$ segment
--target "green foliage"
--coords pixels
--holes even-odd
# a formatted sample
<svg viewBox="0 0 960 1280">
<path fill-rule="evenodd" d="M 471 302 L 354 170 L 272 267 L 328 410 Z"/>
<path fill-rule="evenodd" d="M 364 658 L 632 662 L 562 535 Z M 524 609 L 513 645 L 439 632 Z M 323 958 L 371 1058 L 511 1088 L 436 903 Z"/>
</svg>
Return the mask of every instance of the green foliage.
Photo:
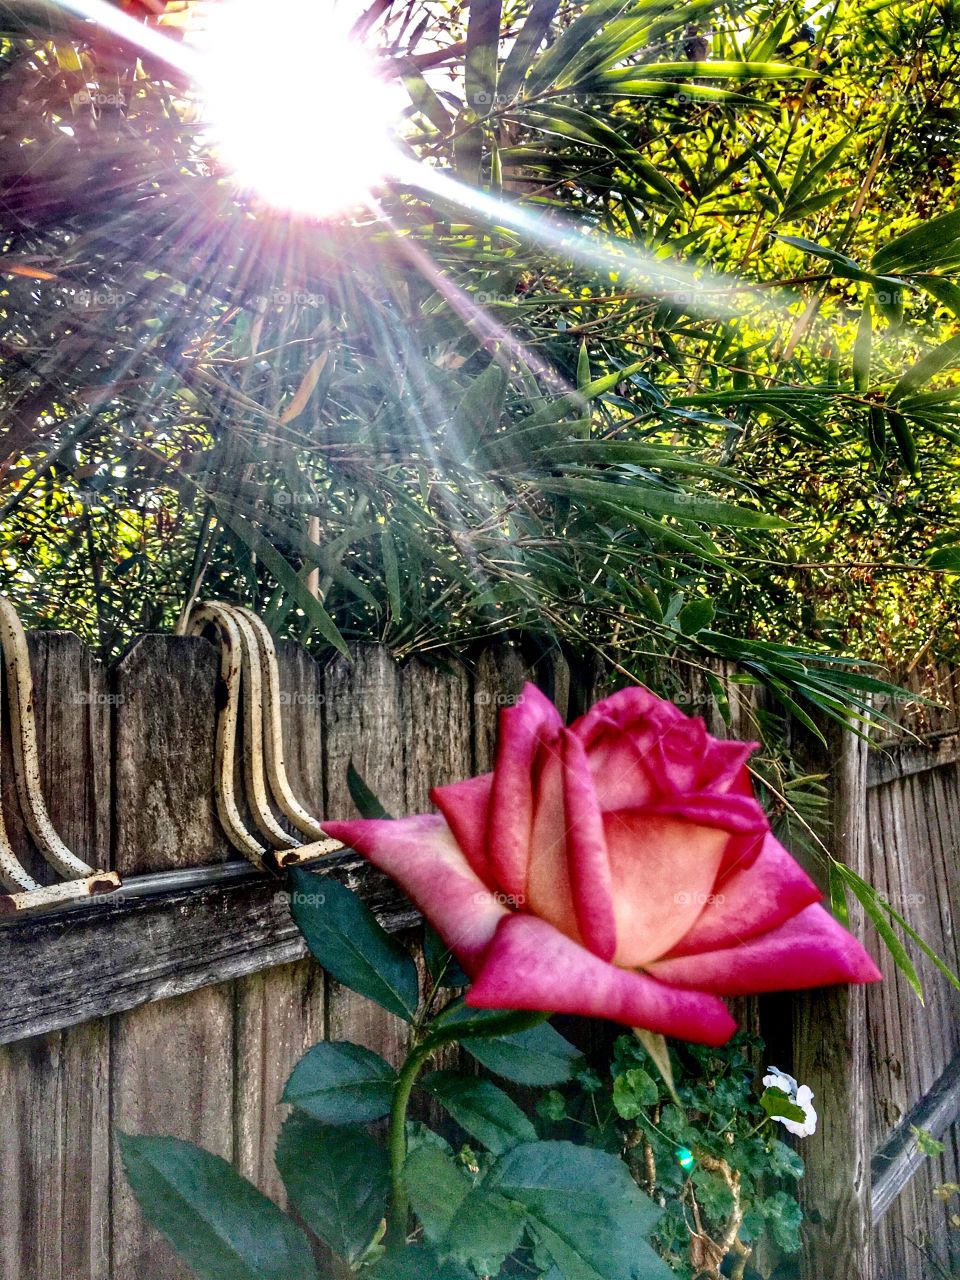
<svg viewBox="0 0 960 1280">
<path fill-rule="evenodd" d="M 323 1042 L 316 1045 L 300 1060 L 287 1082 L 281 1099 L 323 1123 L 333 1125 L 364 1123 L 388 1114 L 397 1077 L 393 1068 L 375 1053 L 363 1047 L 347 1042 Z"/>
<path fill-rule="evenodd" d="M 466 1133 L 479 1141 L 494 1154 L 501 1154 L 516 1143 L 535 1139 L 536 1133 L 531 1123 L 517 1105 L 501 1090 L 486 1079 L 460 1075 L 449 1071 L 434 1072 L 422 1080 L 422 1086 L 435 1097 Z"/>
<path fill-rule="evenodd" d="M 690 1046 L 667 1062 L 665 1041 L 621 1035 L 602 1076 L 549 1024 L 522 1012 L 470 1010 L 460 998 L 430 1017 L 438 986 L 419 1001 L 416 986 L 403 1010 L 414 1021 L 410 1052 L 399 1073 L 363 1046 L 329 1041 L 310 1048 L 288 1079 L 281 1099 L 292 1106 L 277 1143 L 276 1164 L 292 1206 L 306 1229 L 361 1280 L 477 1280 L 525 1276 L 543 1280 L 663 1280 L 670 1275 L 693 1276 L 694 1243 L 724 1239 L 717 1261 L 736 1244 L 755 1276 L 768 1277 L 770 1249 L 787 1256 L 799 1249 L 800 1209 L 786 1187 L 804 1172 L 798 1156 L 773 1135 L 769 1115 L 790 1115 L 790 1103 L 777 1089 L 757 1098 L 749 1053 L 760 1049 L 759 1041 L 737 1036 L 724 1050 Z M 131 1186 L 146 1213 L 203 1280 L 318 1280 L 311 1245 L 304 1231 L 218 1157 L 174 1139 L 120 1136 L 121 1150 Z M 332 957 L 348 986 L 379 1001 L 403 987 L 403 966 L 377 924 L 350 905 L 351 892 L 340 885 L 319 925 L 316 912 L 328 904 L 316 890 L 332 880 L 301 875 L 290 905 L 312 948 L 319 936 L 324 964 Z M 446 1069 L 419 1074 L 437 1050 L 461 1038 L 475 1057 L 509 1080 L 547 1087 L 534 1102 L 535 1118 L 491 1080 Z M 407 1122 L 407 1104 L 416 1088 L 442 1107 L 466 1142 L 456 1149 L 426 1125 Z M 386 1144 L 365 1126 L 390 1112 Z"/>
<path fill-rule="evenodd" d="M 202 1280 L 316 1280 L 317 1274 L 307 1238 L 298 1226 L 219 1157 L 187 1143 L 167 1137 L 138 1137 L 122 1134 L 118 1136 L 126 1175 L 131 1187 L 152 1224 L 161 1231 Z"/>
<path fill-rule="evenodd" d="M 67 17 L 13 25 L 0 44 L 3 286 L 0 299 L 6 498 L 0 517 L 0 580 L 33 624 L 72 626 L 109 655 L 139 630 L 171 626 L 195 586 L 263 610 L 275 631 L 315 637 L 318 649 L 376 636 L 401 654 L 513 630 L 644 673 L 651 656 L 728 657 L 777 691 L 785 706 L 856 707 L 859 686 L 827 676 L 813 655 L 898 656 L 954 615 L 956 572 L 930 555 L 959 541 L 953 486 L 960 427 L 953 363 L 960 263 L 955 214 L 929 221 L 932 188 L 948 206 L 955 179 L 957 22 L 909 0 L 801 18 L 768 1 L 736 6 L 693 0 L 669 10 L 648 0 L 455 5 L 437 0 L 411 30 L 395 6 L 378 6 L 363 27 L 411 98 L 401 127 L 412 154 L 503 201 L 480 209 L 398 185 L 380 197 L 390 224 L 365 214 L 299 225 L 247 202 L 223 180 L 190 112 L 189 93 L 154 64 L 120 71 L 121 107 L 77 109 L 78 91 L 117 91 L 118 73 Z M 792 662 L 756 645 L 796 643 Z M 306 587 L 316 569 L 320 600 Z"/>
<path fill-rule="evenodd" d="M 303 1222 L 338 1256 L 354 1265 L 363 1256 L 373 1240 L 385 1212 L 389 1182 L 386 1152 L 366 1131 L 358 1127 L 328 1127 L 295 1110 L 285 1121 L 277 1143 L 276 1164 L 292 1203 Z"/>
<path fill-rule="evenodd" d="M 800 1156 L 777 1137 L 772 1114 L 801 1120 L 805 1117 L 774 1089 L 759 1093 L 756 1085 L 762 1042 L 741 1032 L 722 1049 L 688 1045 L 670 1053 L 677 1097 L 675 1101 L 648 1052 L 634 1035 L 618 1037 L 605 1078 L 591 1069 L 578 1071 L 574 1084 L 547 1092 L 536 1105 L 541 1129 L 546 1136 L 568 1136 L 620 1156 L 640 1187 L 666 1205 L 654 1239 L 673 1272 L 687 1280 L 696 1275 L 692 1238 L 696 1222 L 705 1238 L 718 1243 L 726 1239 L 730 1224 L 742 1219 L 735 1233 L 746 1256 L 746 1276 L 789 1275 L 789 1260 L 798 1250 L 802 1215 L 793 1187 L 804 1171 Z"/>
<path fill-rule="evenodd" d="M 290 872 L 292 914 L 311 952 L 337 981 L 370 998 L 407 1021 L 411 1021 L 417 1008 L 419 985 L 414 961 L 404 947 L 383 930 L 370 911 L 355 894 L 330 877 L 318 877 L 300 867 Z"/>
<path fill-rule="evenodd" d="M 547 1141 L 518 1145 L 495 1165 L 488 1180 L 504 1197 L 525 1209 L 529 1228 L 567 1280 L 659 1280 L 670 1273 L 646 1243 L 660 1216 L 655 1204 L 642 1194 L 621 1161 L 603 1151 L 566 1142 Z"/>
<path fill-rule="evenodd" d="M 477 1039 L 465 1036 L 462 1040 L 463 1047 L 485 1067 L 496 1074 L 516 1083 L 535 1086 L 552 1085 L 571 1079 L 581 1056 L 575 1048 L 547 1024 L 536 1026 L 512 1034 L 486 1035 Z"/>
</svg>

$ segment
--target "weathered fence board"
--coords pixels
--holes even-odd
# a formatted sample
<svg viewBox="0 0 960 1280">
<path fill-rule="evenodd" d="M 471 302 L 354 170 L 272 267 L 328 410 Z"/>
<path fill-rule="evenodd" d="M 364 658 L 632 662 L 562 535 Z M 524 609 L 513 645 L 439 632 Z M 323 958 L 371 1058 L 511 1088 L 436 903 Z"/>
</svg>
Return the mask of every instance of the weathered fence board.
<svg viewBox="0 0 960 1280">
<path fill-rule="evenodd" d="M 74 1275 L 107 1280 L 109 1254 L 105 1227 L 109 1214 L 108 1136 L 109 1132 L 109 1039 L 106 1024 L 98 1023 L 0 1048 L 0 1096 L 4 1101 L 5 1126 L 0 1147 L 0 1230 L 6 1275 L 42 1280 L 66 1280 Z M 29 638 L 37 715 L 38 750 L 53 822 L 69 846 L 89 862 L 109 866 L 111 805 L 108 697 L 105 675 L 72 634 L 49 633 Z M 18 816 L 9 739 L 9 725 L 4 722 L 2 760 L 3 803 L 10 840 L 28 871 L 46 883 L 54 879 Z M 82 961 L 89 981 L 97 981 L 97 955 L 90 952 Z M 0 973 L 14 977 L 18 959 L 15 949 L 5 957 Z"/>
<path fill-rule="evenodd" d="M 875 1229 L 877 1277 L 920 1280 L 935 1272 L 926 1266 L 923 1248 L 947 1249 L 950 1239 L 945 1205 L 934 1195 L 935 1185 L 957 1180 L 956 1118 L 947 1119 L 942 1097 L 936 1106 L 938 1079 L 949 1073 L 960 1047 L 960 996 L 909 941 L 907 947 L 925 987 L 925 1006 L 920 1003 L 885 949 L 876 953 L 885 981 L 866 993 L 870 1062 L 866 1111 L 874 1153 L 872 1207 Z M 866 804 L 869 838 L 866 876 L 891 905 L 956 969 L 958 957 L 954 920 L 960 901 L 960 769 L 957 757 L 958 711 L 957 674 L 939 665 L 911 673 L 909 687 L 942 703 L 941 708 L 918 702 L 898 712 L 905 734 L 870 753 Z M 938 1115 L 943 1117 L 944 1156 L 934 1159 L 919 1156 L 910 1126 L 942 1128 Z M 942 1254 L 942 1264 L 960 1265 L 955 1244 L 953 1256 Z M 924 734 L 920 743 L 911 734 Z"/>
</svg>

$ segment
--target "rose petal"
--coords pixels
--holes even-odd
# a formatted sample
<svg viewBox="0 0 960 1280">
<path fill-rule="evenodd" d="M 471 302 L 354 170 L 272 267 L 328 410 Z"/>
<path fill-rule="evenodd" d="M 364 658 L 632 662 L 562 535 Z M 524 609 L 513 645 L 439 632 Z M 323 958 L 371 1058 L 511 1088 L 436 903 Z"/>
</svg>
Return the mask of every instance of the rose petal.
<svg viewBox="0 0 960 1280">
<path fill-rule="evenodd" d="M 650 974 L 681 987 L 730 996 L 774 991 L 799 989 L 844 983 L 864 983 L 881 980 L 879 970 L 859 942 L 820 905 L 810 905 L 777 928 L 736 945 L 658 961 L 647 966 Z"/>
<path fill-rule="evenodd" d="M 469 974 L 475 971 L 499 923 L 509 911 L 475 874 L 441 815 L 421 815 L 397 820 L 368 820 L 323 822 L 324 833 L 354 849 L 396 881 L 431 922 Z"/>
<path fill-rule="evenodd" d="M 543 921 L 520 913 L 501 922 L 476 981 L 467 993 L 466 1002 L 473 1007 L 533 1009 L 605 1018 L 688 1040 L 714 1045 L 724 1044 L 737 1026 L 723 1003 L 712 996 L 680 991 L 642 974 L 622 969 L 603 961 Z"/>
<path fill-rule="evenodd" d="M 768 833 L 763 840 L 761 855 L 749 867 L 737 867 L 728 875 L 720 874 L 705 908 L 690 930 L 665 959 L 733 945 L 774 929 L 822 897 L 820 890 L 773 835 Z"/>
<path fill-rule="evenodd" d="M 550 756 L 543 763 L 538 782 L 536 797 L 536 808 L 530 843 L 530 854 L 525 905 L 528 911 L 546 920 L 568 936 L 580 941 L 580 928 L 574 903 L 566 845 L 566 812 L 562 758 Z"/>
<path fill-rule="evenodd" d="M 677 719 L 683 719 L 682 712 L 644 688 L 634 687 L 619 692 L 597 703 L 571 726 L 571 730 L 582 742 L 587 752 L 601 809 L 606 810 L 641 806 L 660 794 L 658 741 Z"/>
<path fill-rule="evenodd" d="M 696 790 L 724 793 L 732 788 L 736 782 L 744 777 L 748 779 L 748 795 L 754 794 L 749 782 L 749 775 L 744 767 L 748 758 L 758 747 L 760 743 L 723 740 L 708 737 L 708 745 L 697 782 Z"/>
<path fill-rule="evenodd" d="M 700 825 L 713 827 L 738 835 L 761 835 L 768 830 L 768 822 L 756 799 L 730 794 L 700 794 L 691 792 L 662 799 L 643 807 L 645 813 L 682 818 Z"/>
<path fill-rule="evenodd" d="M 668 953 L 692 927 L 708 901 L 730 837 L 727 832 L 671 817 L 652 816 L 643 811 L 630 810 L 604 814 L 604 826 L 613 882 L 613 900 L 617 933 L 616 963 L 629 968 L 640 968 Z"/>
<path fill-rule="evenodd" d="M 603 822 L 586 753 L 580 739 L 570 733 L 565 733 L 563 743 L 564 812 L 566 823 L 567 869 L 579 933 L 587 947 L 603 960 L 612 960 L 617 947 L 616 924 L 612 895 L 612 878 Z"/>
<path fill-rule="evenodd" d="M 433 788 L 430 793 L 431 800 L 440 810 L 452 831 L 457 842 L 474 871 L 485 883 L 492 884 L 492 873 L 486 850 L 486 834 L 489 817 L 489 802 L 494 774 L 489 773 L 457 783 Z"/>
<path fill-rule="evenodd" d="M 541 746 L 549 749 L 563 728 L 562 719 L 553 704 L 534 686 L 528 683 L 524 687 L 521 700 L 501 712 L 499 741 L 489 806 L 488 851 L 494 874 L 501 889 L 521 902 L 527 893 L 528 868 L 534 812 L 534 764 Z"/>
</svg>

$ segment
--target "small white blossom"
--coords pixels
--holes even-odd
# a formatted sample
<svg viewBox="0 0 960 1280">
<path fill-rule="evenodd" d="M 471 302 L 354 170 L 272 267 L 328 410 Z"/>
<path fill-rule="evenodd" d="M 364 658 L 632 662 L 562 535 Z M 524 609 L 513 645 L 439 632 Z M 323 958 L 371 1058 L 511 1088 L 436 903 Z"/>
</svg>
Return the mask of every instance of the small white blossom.
<svg viewBox="0 0 960 1280">
<path fill-rule="evenodd" d="M 775 1067 L 768 1067 L 769 1074 L 763 1077 L 762 1082 L 765 1088 L 774 1088 L 786 1094 L 791 1101 L 804 1112 L 805 1119 L 801 1122 L 784 1117 L 774 1117 L 791 1133 L 800 1137 L 810 1136 L 816 1132 L 818 1117 L 812 1104 L 814 1095 L 809 1086 L 799 1085 L 794 1078 Z"/>
</svg>

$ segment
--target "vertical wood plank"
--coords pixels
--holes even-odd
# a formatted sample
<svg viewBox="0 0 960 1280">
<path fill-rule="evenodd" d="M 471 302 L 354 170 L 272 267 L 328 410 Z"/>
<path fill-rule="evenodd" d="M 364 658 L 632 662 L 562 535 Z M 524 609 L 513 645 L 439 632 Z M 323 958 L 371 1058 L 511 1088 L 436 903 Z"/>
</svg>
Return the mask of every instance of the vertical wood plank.
<svg viewBox="0 0 960 1280">
<path fill-rule="evenodd" d="M 520 695 L 524 684 L 531 674 L 519 651 L 513 645 L 499 644 L 485 649 L 478 657 L 474 668 L 472 702 L 473 746 L 473 773 L 480 774 L 492 769 L 495 759 L 499 712 L 502 706 L 511 704 Z"/>
<path fill-rule="evenodd" d="M 215 818 L 212 784 L 218 661 L 214 648 L 201 638 L 149 636 L 134 646 L 114 673 L 117 694 L 115 862 L 122 874 L 223 861 L 230 847 Z M 229 984 L 152 1004 L 113 1018 L 111 1027 L 113 1124 L 116 1131 L 176 1136 L 197 1143 L 229 1160 L 233 1154 L 233 990 Z M 193 1280 L 191 1271 L 143 1218 L 127 1186 L 118 1152 L 113 1152 L 111 1243 L 112 1277 L 161 1276 L 166 1280 Z"/>
<path fill-rule="evenodd" d="M 324 671 L 324 781 L 326 818 L 357 816 L 346 782 L 350 762 L 387 810 L 397 817 L 407 812 L 400 670 L 388 652 L 380 646 L 362 646 L 352 651 L 351 659 L 338 657 Z M 397 1065 L 404 1057 L 409 1037 L 406 1023 L 367 1000 L 352 995 L 328 978 L 327 985 L 327 1037 L 332 1040 L 349 1040 L 365 1045 Z"/>
<path fill-rule="evenodd" d="M 0 1241 L 0 1280 L 107 1280 L 107 1256 L 103 1225 L 109 1216 L 108 1090 L 109 1048 L 105 1025 L 94 1023 L 0 1049 L 0 1096 L 5 1102 L 0 1138 Z M 41 780 L 51 819 L 66 844 L 92 866 L 109 866 L 110 817 L 109 701 L 105 674 L 74 634 L 58 632 L 33 634 L 28 639 L 33 674 Z M 3 764 L 3 802 L 5 822 L 12 841 L 26 864 L 48 883 L 57 878 L 37 855 L 22 820 L 12 778 L 7 739 Z M 95 958 L 91 957 L 90 981 L 96 980 Z"/>
<path fill-rule="evenodd" d="M 793 1000 L 794 1053 L 792 1074 L 813 1089 L 820 1118 L 816 1134 L 805 1140 L 803 1152 L 807 1172 L 799 1187 L 805 1211 L 802 1264 L 804 1280 L 872 1280 L 870 1197 L 870 1155 L 865 1102 L 868 1072 L 865 993 L 862 987 L 836 987 L 799 993 Z M 832 848 L 855 871 L 864 874 L 866 846 L 864 815 L 867 745 L 853 735 L 828 733 L 832 740 L 834 766 L 829 777 L 832 793 Z M 851 911 L 851 930 L 860 937 L 863 933 L 862 914 Z"/>
</svg>

